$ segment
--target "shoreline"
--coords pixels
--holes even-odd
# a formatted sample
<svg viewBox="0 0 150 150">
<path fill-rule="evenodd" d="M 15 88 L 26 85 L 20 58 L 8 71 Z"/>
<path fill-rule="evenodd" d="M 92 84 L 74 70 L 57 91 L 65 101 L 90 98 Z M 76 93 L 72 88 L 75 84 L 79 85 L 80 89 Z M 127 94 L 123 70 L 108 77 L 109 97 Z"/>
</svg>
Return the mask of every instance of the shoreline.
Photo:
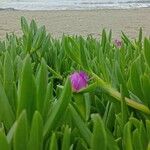
<svg viewBox="0 0 150 150">
<path fill-rule="evenodd" d="M 80 12 L 85 11 L 96 11 L 109 10 L 113 11 L 114 10 L 121 10 L 119 11 L 124 10 L 137 10 L 150 9 L 150 7 L 139 7 L 131 8 L 133 7 L 129 8 L 111 8 L 113 7 L 107 8 L 103 8 L 104 7 L 100 8 L 91 8 L 87 9 L 89 8 L 85 8 L 81 9 L 83 8 L 75 9 L 44 9 L 46 10 L 42 9 L 41 10 L 39 9 L 40 10 L 36 9 L 38 10 L 23 9 L 8 8 L 0 8 L 0 12 L 3 11 L 14 11 L 18 12 L 18 11 L 22 12 L 20 11 L 27 12 L 53 12 L 60 11 L 58 12 L 63 11 L 63 12 L 68 11 L 82 11 Z"/>
<path fill-rule="evenodd" d="M 121 34 L 121 31 L 125 32 L 129 37 L 133 38 L 137 37 L 139 29 L 141 26 L 143 28 L 143 32 L 145 36 L 149 36 L 150 34 L 150 8 L 137 8 L 133 9 L 107 9 L 85 10 L 39 10 L 41 11 L 35 10 L 28 11 L 24 10 L 0 10 L 0 39 L 3 39 L 5 37 L 6 33 L 11 33 L 13 32 L 18 35 L 21 35 L 20 18 L 22 16 L 26 17 L 29 20 L 33 19 L 37 22 L 38 26 L 45 25 L 46 27 L 47 32 L 51 33 L 52 36 L 56 37 L 60 37 L 64 34 L 75 35 L 84 35 L 82 36 L 92 35 L 97 38 L 99 37 L 103 28 L 105 28 L 109 31 L 111 29 L 113 33 L 113 37 L 115 38 L 119 38 Z"/>
<path fill-rule="evenodd" d="M 99 0 L 100 1 L 94 0 L 91 1 L 87 0 L 82 1 L 78 0 L 73 0 L 69 1 L 59 0 L 58 1 L 52 0 L 48 1 L 45 3 L 44 4 L 44 0 L 42 1 L 36 0 L 38 1 L 30 0 L 32 1 L 14 0 L 10 0 L 9 2 L 5 1 L 0 2 L 0 8 L 5 9 L 25 10 L 46 10 L 50 11 L 53 10 L 84 10 L 107 9 L 127 9 L 142 8 L 146 8 L 150 7 L 150 3 L 149 1 L 141 0 L 120 0 L 116 1 L 112 0 L 107 1 Z"/>
</svg>

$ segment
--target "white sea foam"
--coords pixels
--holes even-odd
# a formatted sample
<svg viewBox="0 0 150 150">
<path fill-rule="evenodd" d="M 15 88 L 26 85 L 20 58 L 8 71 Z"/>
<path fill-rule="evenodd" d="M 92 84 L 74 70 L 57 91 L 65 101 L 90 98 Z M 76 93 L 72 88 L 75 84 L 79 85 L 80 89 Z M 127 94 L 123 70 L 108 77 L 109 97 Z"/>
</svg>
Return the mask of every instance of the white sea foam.
<svg viewBox="0 0 150 150">
<path fill-rule="evenodd" d="M 10 9 L 29 10 L 73 10 L 92 9 L 106 9 L 104 8 L 111 9 L 122 9 L 137 8 L 146 7 L 150 7 L 150 0 L 0 0 L 0 8 L 3 9 Z"/>
</svg>

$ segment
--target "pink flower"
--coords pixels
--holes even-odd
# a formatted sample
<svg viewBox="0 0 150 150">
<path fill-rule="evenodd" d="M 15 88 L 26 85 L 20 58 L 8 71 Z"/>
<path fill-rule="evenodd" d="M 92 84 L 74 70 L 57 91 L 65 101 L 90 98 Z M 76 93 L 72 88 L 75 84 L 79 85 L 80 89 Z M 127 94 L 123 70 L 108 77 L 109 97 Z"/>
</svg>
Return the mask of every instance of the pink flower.
<svg viewBox="0 0 150 150">
<path fill-rule="evenodd" d="M 88 81 L 89 77 L 88 76 L 85 72 L 81 71 L 79 72 L 74 72 L 74 73 L 70 75 L 70 78 L 72 86 L 73 91 L 78 92 L 80 89 L 84 88 L 88 85 Z"/>
<path fill-rule="evenodd" d="M 116 39 L 114 42 L 115 46 L 119 48 L 122 46 L 122 42 L 120 40 Z"/>
</svg>

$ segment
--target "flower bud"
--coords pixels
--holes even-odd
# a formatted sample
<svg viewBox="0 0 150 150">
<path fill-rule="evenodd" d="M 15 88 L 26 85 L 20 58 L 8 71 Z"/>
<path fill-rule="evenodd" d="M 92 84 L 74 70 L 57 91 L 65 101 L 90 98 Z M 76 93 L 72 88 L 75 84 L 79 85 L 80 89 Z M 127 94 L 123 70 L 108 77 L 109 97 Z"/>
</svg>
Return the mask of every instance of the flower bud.
<svg viewBox="0 0 150 150">
<path fill-rule="evenodd" d="M 122 46 L 122 42 L 120 40 L 116 39 L 114 42 L 115 46 L 119 48 Z"/>
<path fill-rule="evenodd" d="M 74 72 L 74 73 L 70 75 L 70 77 L 72 88 L 74 92 L 78 92 L 80 89 L 85 88 L 88 84 L 88 76 L 85 72 L 81 71 L 82 72 Z"/>
</svg>

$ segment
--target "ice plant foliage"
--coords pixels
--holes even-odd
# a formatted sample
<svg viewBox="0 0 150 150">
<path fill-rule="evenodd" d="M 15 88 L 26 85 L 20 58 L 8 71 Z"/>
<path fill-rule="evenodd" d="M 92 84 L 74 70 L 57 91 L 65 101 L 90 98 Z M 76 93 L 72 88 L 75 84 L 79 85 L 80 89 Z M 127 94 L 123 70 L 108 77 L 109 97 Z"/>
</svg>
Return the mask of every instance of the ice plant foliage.
<svg viewBox="0 0 150 150">
<path fill-rule="evenodd" d="M 6 41 L 0 41 L 0 150 L 80 150 L 117 150 L 121 149 L 128 150 L 150 150 L 150 70 L 150 39 L 143 39 L 141 29 L 137 40 L 130 40 L 123 32 L 120 40 L 112 41 L 111 32 L 108 35 L 104 29 L 102 35 L 98 40 L 90 36 L 87 38 L 80 36 L 64 36 L 58 40 L 53 38 L 46 32 L 45 27 L 38 28 L 38 27 L 33 19 L 29 25 L 24 17 L 21 18 L 21 25 L 24 36 L 18 37 L 15 35 L 7 35 Z M 121 45 L 125 46 L 120 49 Z M 83 71 L 79 71 L 81 67 Z"/>
<path fill-rule="evenodd" d="M 74 92 L 78 92 L 80 89 L 84 88 L 88 85 L 88 81 L 89 77 L 88 76 L 85 72 L 81 71 L 79 72 L 74 72 L 74 73 L 70 75 L 71 85 L 72 85 L 72 89 Z"/>
</svg>

